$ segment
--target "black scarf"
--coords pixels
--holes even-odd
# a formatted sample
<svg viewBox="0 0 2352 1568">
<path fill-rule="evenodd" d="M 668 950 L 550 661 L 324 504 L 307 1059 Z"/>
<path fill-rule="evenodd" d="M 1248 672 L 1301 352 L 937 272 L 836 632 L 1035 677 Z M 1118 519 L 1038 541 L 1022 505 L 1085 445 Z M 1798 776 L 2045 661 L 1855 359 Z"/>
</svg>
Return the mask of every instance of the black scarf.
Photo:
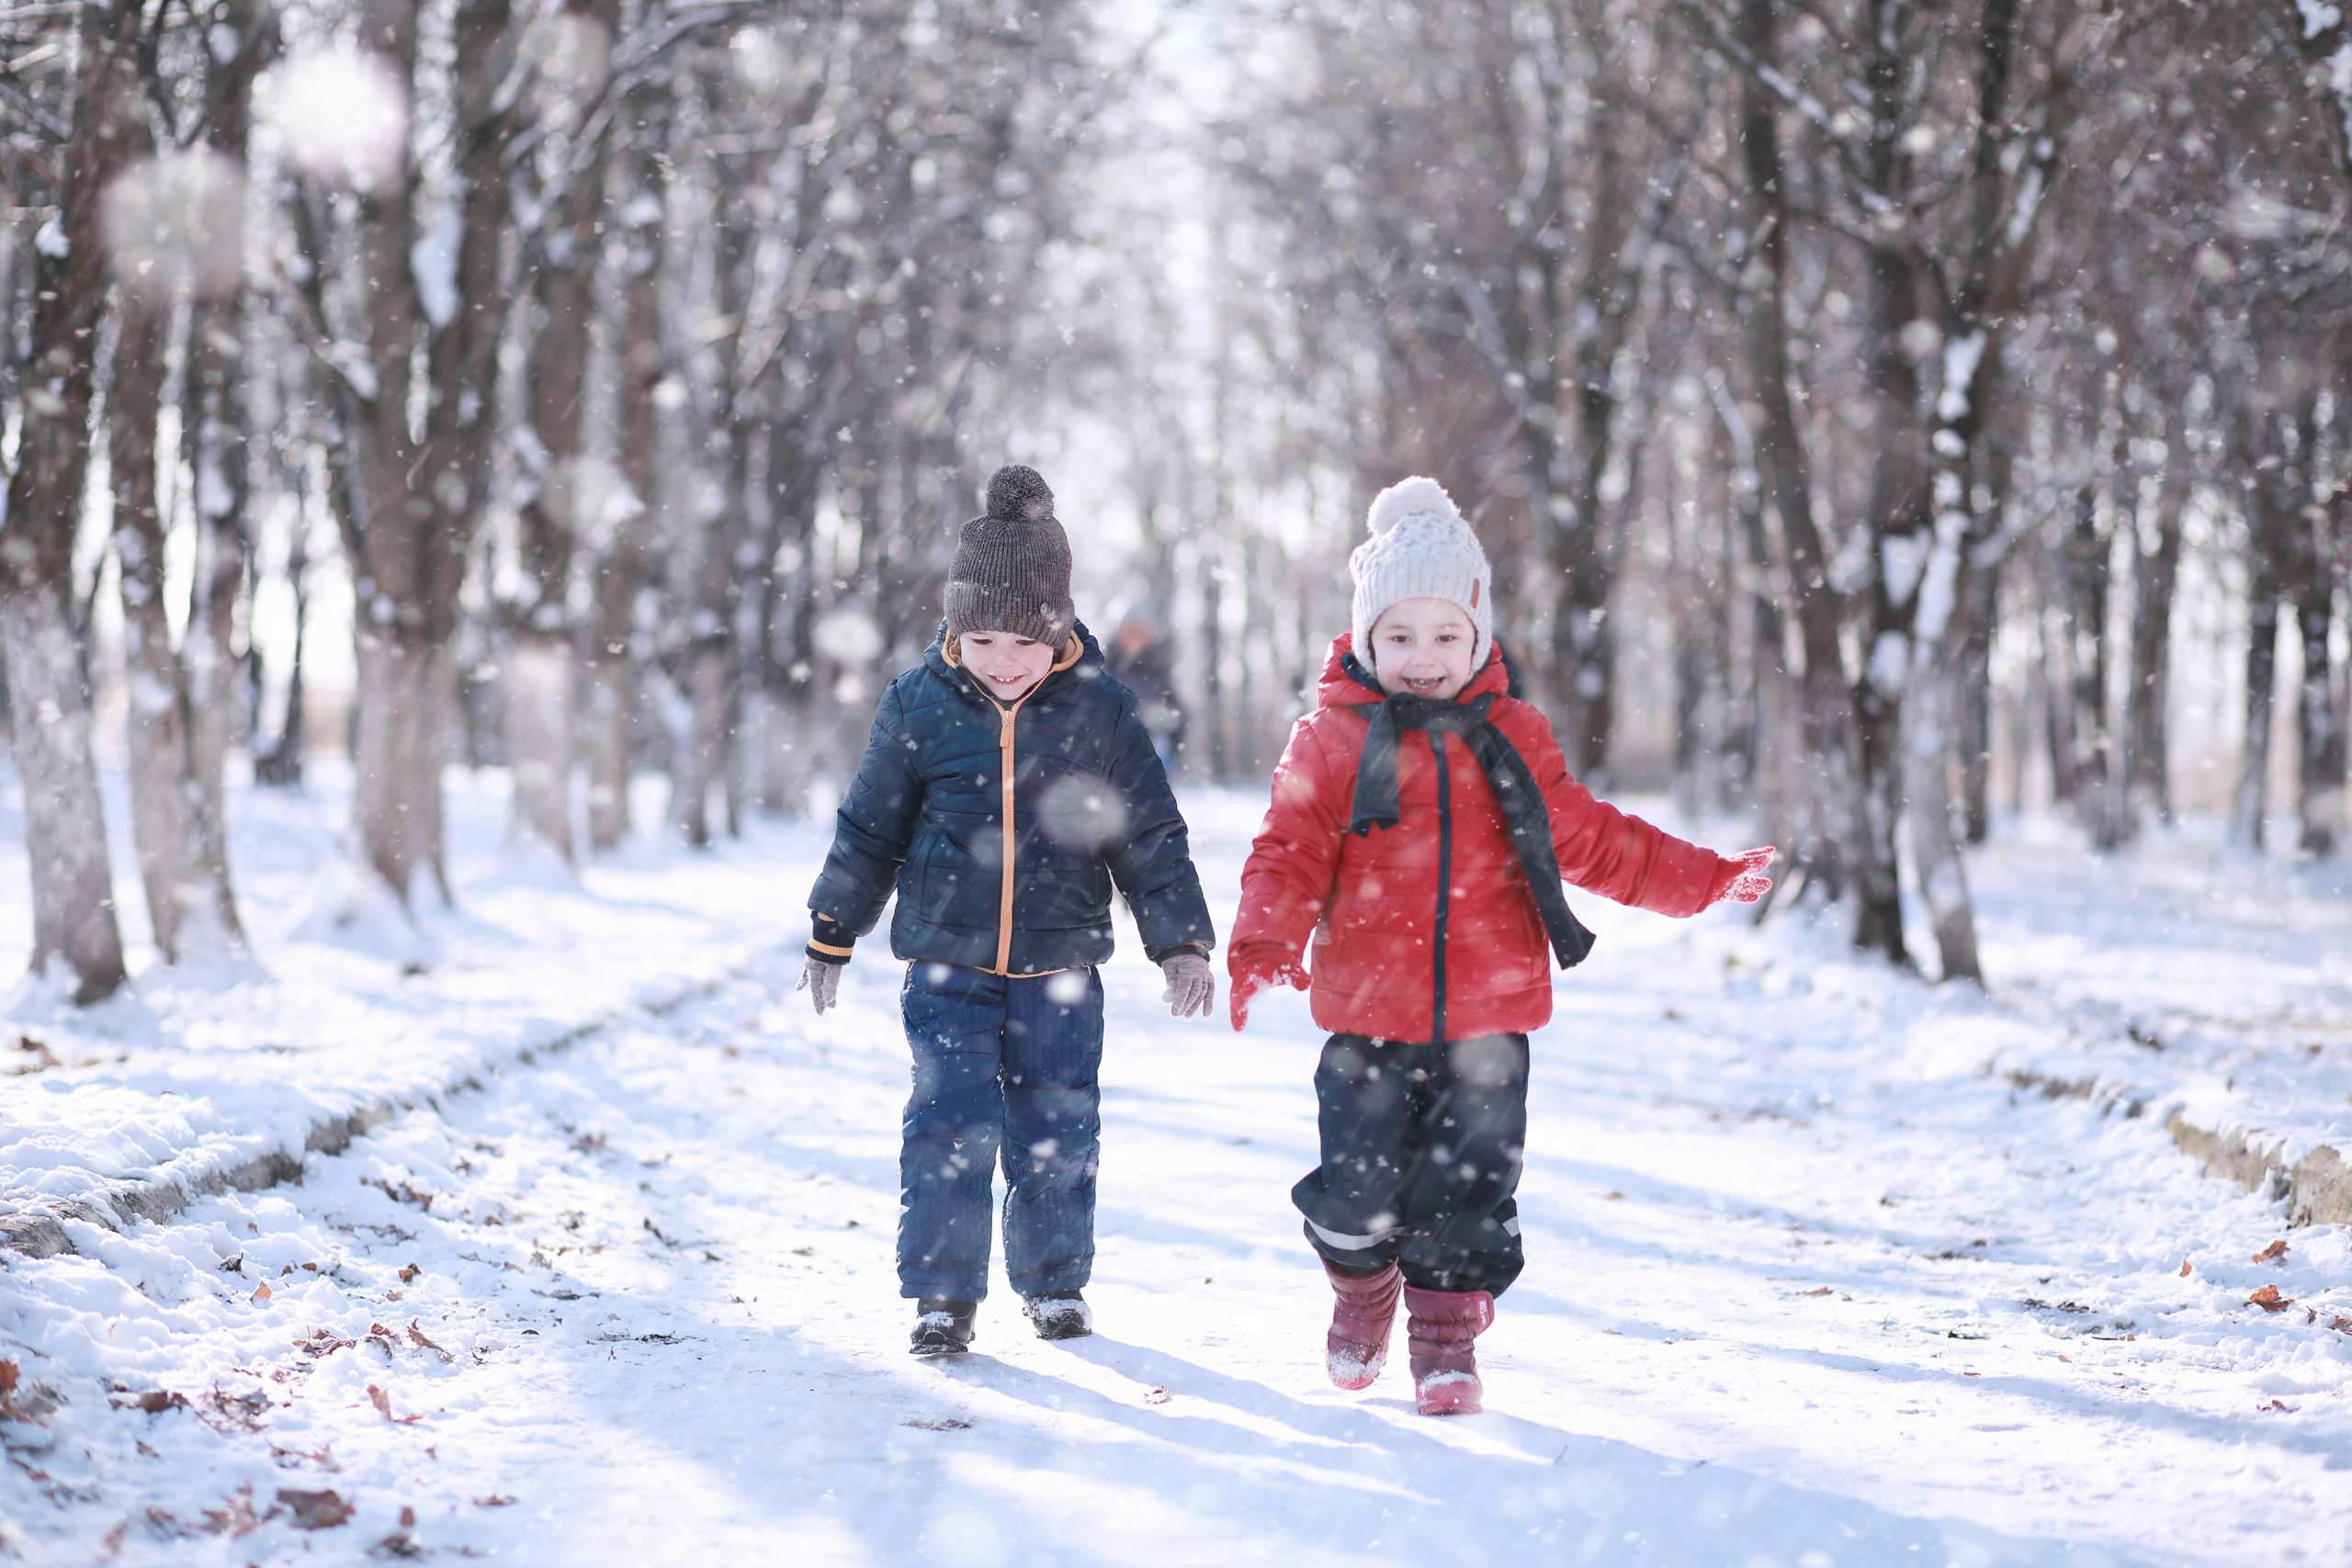
<svg viewBox="0 0 2352 1568">
<path fill-rule="evenodd" d="M 1398 750 L 1402 734 L 1410 730 L 1442 731 L 1461 736 L 1477 761 L 1500 806 L 1521 863 L 1561 967 L 1574 967 L 1589 954 L 1596 938 L 1576 919 L 1565 897 L 1546 805 L 1531 767 L 1488 716 L 1496 697 L 1489 692 L 1466 704 L 1396 694 L 1364 708 L 1369 722 L 1360 761 L 1349 831 L 1366 837 L 1373 827 L 1396 828 L 1402 818 L 1398 792 Z"/>
</svg>

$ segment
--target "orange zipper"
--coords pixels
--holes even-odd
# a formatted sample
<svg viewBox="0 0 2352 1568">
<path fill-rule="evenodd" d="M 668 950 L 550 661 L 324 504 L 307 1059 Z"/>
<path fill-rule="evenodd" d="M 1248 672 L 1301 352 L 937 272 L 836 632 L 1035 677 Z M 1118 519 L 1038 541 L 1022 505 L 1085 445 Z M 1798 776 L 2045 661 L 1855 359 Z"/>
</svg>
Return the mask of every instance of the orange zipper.
<svg viewBox="0 0 2352 1568">
<path fill-rule="evenodd" d="M 999 931 L 995 966 L 987 973 L 1008 976 L 1012 939 L 1016 835 L 1014 818 L 1015 749 L 1015 723 L 1019 708 L 1044 684 L 1044 679 L 1009 705 L 999 704 L 1001 717 L 1000 752 L 1001 783 L 1002 852 Z M 1083 652 L 1083 643 L 1073 635 L 1069 646 L 1050 667 L 1046 676 L 1072 668 Z M 956 638 L 949 637 L 942 652 L 950 667 L 961 668 L 960 650 Z"/>
<path fill-rule="evenodd" d="M 1018 711 L 1029 694 L 1001 710 L 1001 747 L 1002 833 L 1003 837 L 999 937 L 994 973 L 1001 976 L 1008 973 L 1013 927 L 1014 870 L 1016 838 L 1014 817 L 1015 749 L 1015 723 Z"/>
</svg>

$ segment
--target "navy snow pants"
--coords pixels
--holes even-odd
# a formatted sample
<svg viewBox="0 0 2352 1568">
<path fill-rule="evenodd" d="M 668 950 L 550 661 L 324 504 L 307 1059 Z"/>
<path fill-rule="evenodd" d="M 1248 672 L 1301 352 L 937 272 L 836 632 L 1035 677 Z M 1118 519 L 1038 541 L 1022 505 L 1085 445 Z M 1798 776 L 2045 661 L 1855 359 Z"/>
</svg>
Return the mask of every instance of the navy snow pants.
<svg viewBox="0 0 2352 1568">
<path fill-rule="evenodd" d="M 1091 967 L 1032 977 L 1000 976 L 966 967 L 919 961 L 910 966 L 901 1009 L 912 1056 L 912 1092 L 904 1114 L 898 1258 L 902 1297 L 978 1302 L 987 1295 L 992 1178 L 1001 1157 L 1008 1190 L 1002 1209 L 1006 1272 L 1023 1297 L 1082 1287 L 1091 1280 L 1100 1124 L 1098 1077 L 1103 1041 L 1103 991 Z"/>
<path fill-rule="evenodd" d="M 1435 1043 L 1374 1040 L 1346 1033 L 1329 1037 L 1316 1075 L 1322 1164 L 1294 1186 L 1292 1200 L 1306 1218 L 1306 1237 L 1321 1256 L 1346 1270 L 1370 1271 L 1396 1260 L 1407 1283 L 1422 1290 L 1501 1293 L 1520 1274 L 1523 1262 L 1515 1193 L 1523 1161 L 1529 1061 L 1528 1036 L 1510 1032 Z"/>
</svg>

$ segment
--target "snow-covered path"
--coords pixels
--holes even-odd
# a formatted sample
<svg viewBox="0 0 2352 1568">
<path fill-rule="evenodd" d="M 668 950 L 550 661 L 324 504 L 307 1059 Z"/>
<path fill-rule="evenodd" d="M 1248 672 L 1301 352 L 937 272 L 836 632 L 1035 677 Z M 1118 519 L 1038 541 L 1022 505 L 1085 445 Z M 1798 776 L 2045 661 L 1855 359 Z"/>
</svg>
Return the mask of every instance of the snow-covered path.
<svg viewBox="0 0 2352 1568">
<path fill-rule="evenodd" d="M 356 1561 L 370 1548 L 551 1563 L 1541 1563 L 2352 1562 L 2352 1336 L 2330 1328 L 2352 1277 L 2341 1228 L 2293 1232 L 2283 1262 L 2251 1261 L 2281 1231 L 2280 1209 L 2200 1177 L 2146 1121 L 2013 1092 L 1980 1069 L 2014 1014 L 1939 999 L 1782 925 L 1761 935 L 1717 917 L 1683 926 L 1586 904 L 1603 942 L 1537 1043 L 1531 1157 L 1521 1196 L 1531 1264 L 1482 1344 L 1490 1413 L 1444 1423 L 1412 1416 L 1399 1368 L 1364 1396 L 1329 1389 L 1319 1367 L 1325 1292 L 1285 1193 L 1313 1158 L 1312 1032 L 1301 997 L 1265 1001 L 1249 1035 L 1168 1019 L 1132 942 L 1105 975 L 1112 1012 L 1094 1338 L 1050 1346 L 1029 1338 L 1000 1282 L 967 1359 L 914 1362 L 890 1265 L 904 1056 L 888 962 L 859 959 L 836 1014 L 812 1019 L 788 955 L 662 1019 L 621 1025 L 311 1162 L 302 1186 L 200 1201 L 175 1225 L 75 1235 L 89 1257 L 12 1262 L 0 1281 L 0 1347 L 66 1403 L 7 1435 L 0 1536 L 34 1562 Z M 1214 796 L 1195 815 L 1207 882 L 1230 890 L 1254 810 Z M 2273 1314 L 2245 1303 L 2266 1283 L 2298 1304 Z"/>
</svg>

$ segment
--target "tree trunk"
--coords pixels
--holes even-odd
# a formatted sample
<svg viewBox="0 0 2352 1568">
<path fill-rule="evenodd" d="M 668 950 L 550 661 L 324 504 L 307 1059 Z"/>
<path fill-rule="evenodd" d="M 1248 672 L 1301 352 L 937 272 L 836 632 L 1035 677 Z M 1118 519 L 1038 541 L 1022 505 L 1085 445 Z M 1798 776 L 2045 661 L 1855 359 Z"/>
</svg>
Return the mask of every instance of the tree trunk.
<svg viewBox="0 0 2352 1568">
<path fill-rule="evenodd" d="M 620 468 L 632 493 L 632 513 L 619 523 L 596 572 L 596 615 L 589 654 L 589 824 L 591 845 L 600 852 L 620 845 L 630 828 L 629 784 L 637 710 L 636 617 L 638 597 L 650 577 L 655 544 L 659 414 L 654 397 L 666 367 L 661 332 L 659 285 L 663 239 L 663 179 L 660 156 L 664 89 L 640 82 L 628 94 L 623 117 L 638 135 L 632 190 L 624 207 L 626 260 L 621 349 Z"/>
<path fill-rule="evenodd" d="M 2296 609 L 2303 661 L 2298 713 L 2300 847 L 2307 855 L 2326 856 L 2335 852 L 2336 834 L 2344 825 L 2345 744 L 2336 723 L 2329 649 L 2334 585 L 2321 569 L 2305 583 Z"/>
<path fill-rule="evenodd" d="M 38 975 L 61 959 L 76 976 L 75 1000 L 95 1002 L 118 989 L 126 977 L 90 737 L 90 701 L 72 611 L 72 548 L 86 479 L 93 393 L 92 352 L 107 284 L 99 209 L 104 192 L 122 167 L 141 113 L 136 59 L 143 41 L 143 8 L 128 1 L 93 2 L 79 17 L 80 83 L 63 159 L 61 208 L 54 229 L 38 240 L 21 433 L 0 531 L 0 651 L 5 661 L 25 812 L 34 921 L 30 967 Z"/>
<path fill-rule="evenodd" d="M 2241 773 L 2232 803 L 2229 840 L 2239 848 L 2261 851 L 2267 810 L 2267 787 L 2274 702 L 2278 636 L 2282 596 L 2278 572 L 2268 552 L 2258 546 L 2250 552 L 2247 640 L 2245 656 L 2245 736 Z"/>
<path fill-rule="evenodd" d="M 2073 752 L 2071 769 L 2076 808 L 2096 849 L 2111 850 L 2121 839 L 2111 806 L 2112 755 L 2107 701 L 2108 671 L 2106 632 L 2111 572 L 2109 535 L 2098 525 L 2096 486 L 2087 482 L 2078 490 L 2063 559 L 2064 618 L 2071 679 L 2069 693 Z"/>
<path fill-rule="evenodd" d="M 358 673 L 355 818 L 368 862 L 405 902 L 420 871 L 429 871 L 444 899 L 451 894 L 443 857 L 441 778 L 449 707 L 453 638 L 470 540 L 487 495 L 489 436 L 495 424 L 496 355 L 504 314 L 499 265 L 509 196 L 502 160 L 515 120 L 508 82 L 515 45 L 508 0 L 462 0 L 455 16 L 457 248 L 451 260 L 438 237 L 428 243 L 417 222 L 413 168 L 359 194 L 356 254 L 367 314 L 369 382 L 361 402 L 351 524 Z M 416 0 L 368 0 L 364 35 L 404 84 L 416 79 Z M 410 427 L 413 355 L 421 339 L 427 348 L 428 393 L 422 443 Z"/>
<path fill-rule="evenodd" d="M 1998 564 L 1995 563 L 1967 574 L 1964 630 L 1954 665 L 1954 742 L 1959 750 L 1962 798 L 1960 813 L 1963 838 L 1970 844 L 1984 844 L 1989 834 L 1993 707 L 1990 649 L 1998 617 Z"/>
<path fill-rule="evenodd" d="M 583 151 L 570 140 L 580 129 L 576 115 L 568 125 L 566 178 L 530 255 L 536 321 L 525 367 L 525 412 L 514 440 L 521 470 L 517 539 L 521 569 L 517 595 L 505 608 L 511 641 L 503 682 L 503 741 L 514 781 L 514 832 L 555 850 L 569 864 L 574 856 L 571 786 L 576 724 L 576 627 L 569 599 L 576 547 L 593 521 L 582 514 L 582 394 L 586 383 L 606 172 L 604 137 Z M 608 0 L 574 0 L 564 8 L 577 25 L 599 27 L 608 43 L 615 33 L 618 8 Z"/>
<path fill-rule="evenodd" d="M 243 715 L 235 648 L 236 609 L 251 562 L 249 420 L 247 405 L 246 294 L 241 285 L 222 295 L 196 300 L 190 318 L 187 379 L 195 412 L 191 428 L 196 496 L 197 559 L 182 661 L 187 670 L 197 832 L 227 889 L 225 764 Z M 277 15 L 254 0 L 214 0 L 208 42 L 203 127 L 207 146 L 242 165 L 247 157 L 254 83 L 280 51 Z M 241 211 L 229 220 L 242 250 Z"/>
<path fill-rule="evenodd" d="M 1807 815 L 1819 828 L 1795 858 L 1807 881 L 1834 898 L 1845 892 L 1864 828 L 1859 724 L 1841 650 L 1839 596 L 1829 581 L 1829 560 L 1814 515 L 1804 434 L 1791 395 L 1785 312 L 1788 204 L 1778 130 L 1779 99 L 1750 73 L 1742 73 L 1740 140 L 1752 213 L 1750 254 L 1742 274 L 1745 346 L 1761 416 L 1754 433 L 1757 467 L 1788 552 L 1787 570 L 1804 664 L 1797 703 L 1802 717 L 1804 759 L 1811 771 Z M 1777 0 L 1743 0 L 1739 38 L 1759 62 L 1772 59 L 1779 14 Z"/>
<path fill-rule="evenodd" d="M 128 749 L 134 839 L 155 944 L 167 962 L 219 963 L 235 956 L 243 944 L 215 836 L 203 832 L 204 792 L 195 774 L 188 674 L 173 645 L 164 592 L 164 532 L 158 509 L 156 445 L 169 332 L 166 302 L 124 298 L 107 404 L 108 446 L 128 692 Z"/>
<path fill-rule="evenodd" d="M 2123 726 L 2124 770 L 2127 790 L 2127 826 L 2135 828 L 2144 813 L 2168 821 L 2168 678 L 2171 619 L 2182 546 L 2181 524 L 2188 485 L 2172 471 L 2181 460 L 2176 427 L 2167 445 L 2167 468 L 2158 489 L 2154 548 L 2148 548 L 2143 536 L 2135 538 L 2135 600 Z"/>
</svg>

